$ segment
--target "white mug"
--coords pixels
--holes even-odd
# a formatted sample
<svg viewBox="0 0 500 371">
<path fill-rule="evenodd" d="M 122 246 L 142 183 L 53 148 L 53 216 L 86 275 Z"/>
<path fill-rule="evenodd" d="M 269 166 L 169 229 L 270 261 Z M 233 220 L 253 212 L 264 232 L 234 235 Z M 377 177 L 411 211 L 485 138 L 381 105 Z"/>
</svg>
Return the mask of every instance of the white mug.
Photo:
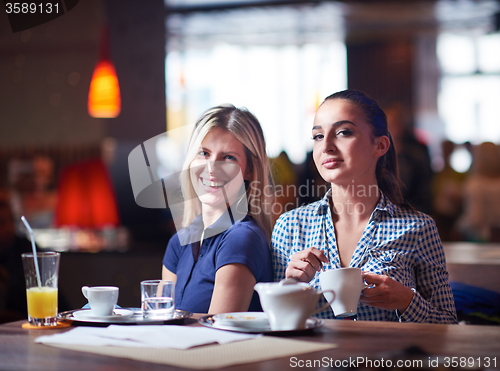
<svg viewBox="0 0 500 371">
<path fill-rule="evenodd" d="M 93 315 L 98 316 L 109 316 L 113 314 L 113 311 L 117 303 L 119 292 L 119 288 L 112 286 L 97 286 L 93 287 L 83 286 L 82 288 L 82 292 L 85 297 L 89 302 L 90 307 Z"/>
<path fill-rule="evenodd" d="M 349 267 L 328 270 L 320 273 L 319 277 L 321 288 L 325 291 L 332 290 L 336 293 L 335 297 L 331 302 L 331 307 L 335 315 L 343 317 L 356 316 L 360 296 L 363 289 L 370 286 L 365 284 L 362 275 L 361 268 Z M 325 293 L 325 299 L 329 300 L 331 294 Z"/>
<path fill-rule="evenodd" d="M 276 282 L 274 283 L 257 283 L 254 288 L 258 292 L 262 307 L 264 311 L 268 316 L 271 330 L 276 331 L 300 330 L 305 328 L 307 318 L 323 310 L 330 305 L 331 300 L 320 308 L 315 310 L 318 300 L 324 291 L 318 291 L 306 283 L 297 283 L 285 284 Z M 335 297 L 335 293 L 331 291 L 333 298 Z"/>
</svg>

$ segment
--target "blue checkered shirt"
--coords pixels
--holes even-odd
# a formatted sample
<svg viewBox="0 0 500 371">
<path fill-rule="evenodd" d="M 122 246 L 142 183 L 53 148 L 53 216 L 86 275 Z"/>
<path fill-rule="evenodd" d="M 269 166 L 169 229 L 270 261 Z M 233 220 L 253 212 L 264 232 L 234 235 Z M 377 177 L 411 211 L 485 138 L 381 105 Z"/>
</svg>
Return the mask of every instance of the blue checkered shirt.
<svg viewBox="0 0 500 371">
<path fill-rule="evenodd" d="M 360 303 L 358 307 L 358 320 L 367 320 L 439 323 L 456 323 L 457 319 L 453 295 L 449 284 L 444 253 L 439 235 L 433 219 L 425 214 L 393 204 L 386 196 L 382 194 L 356 247 L 350 263 L 350 267 L 358 267 L 363 270 L 386 275 L 411 288 L 414 292 L 414 297 L 405 312 L 401 315 L 395 310 L 386 310 L 373 307 Z M 331 189 L 321 200 L 295 209 L 281 215 L 274 228 L 272 238 L 274 277 L 275 281 L 283 279 L 288 264 L 293 254 L 310 247 L 315 247 L 329 256 L 330 263 L 324 264 L 325 269 L 333 269 L 341 267 L 336 241 L 335 232 L 329 205 Z M 316 316 L 322 318 L 336 318 L 329 307 Z M 310 283 L 314 288 L 320 289 L 318 272 Z"/>
</svg>

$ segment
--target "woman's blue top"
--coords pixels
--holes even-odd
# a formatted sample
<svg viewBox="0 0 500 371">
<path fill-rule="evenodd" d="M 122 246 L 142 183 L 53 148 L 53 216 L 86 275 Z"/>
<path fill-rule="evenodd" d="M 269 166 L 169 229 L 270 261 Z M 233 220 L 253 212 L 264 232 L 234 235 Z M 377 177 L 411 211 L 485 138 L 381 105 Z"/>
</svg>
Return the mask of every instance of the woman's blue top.
<svg viewBox="0 0 500 371">
<path fill-rule="evenodd" d="M 238 263 L 247 266 L 253 274 L 257 282 L 273 282 L 273 273 L 269 243 L 263 231 L 257 224 L 252 217 L 248 215 L 232 225 L 222 225 L 228 222 L 222 218 L 217 221 L 211 226 L 205 229 L 205 237 L 200 247 L 200 242 L 194 242 L 181 245 L 180 240 L 187 241 L 199 241 L 199 238 L 185 238 L 186 234 L 191 235 L 200 235 L 203 228 L 201 218 L 197 218 L 191 225 L 173 236 L 169 242 L 163 260 L 163 264 L 166 268 L 177 276 L 175 291 L 175 308 L 195 313 L 208 313 L 214 287 L 216 271 L 224 265 Z M 261 311 L 258 294 L 254 291 L 250 306 L 248 311 Z"/>
</svg>

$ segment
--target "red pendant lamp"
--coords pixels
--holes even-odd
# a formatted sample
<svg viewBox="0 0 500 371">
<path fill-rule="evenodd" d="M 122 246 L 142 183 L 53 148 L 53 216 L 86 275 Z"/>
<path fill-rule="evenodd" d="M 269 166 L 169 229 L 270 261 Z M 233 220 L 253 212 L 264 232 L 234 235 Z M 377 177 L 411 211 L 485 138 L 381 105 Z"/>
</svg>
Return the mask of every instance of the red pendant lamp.
<svg viewBox="0 0 500 371">
<path fill-rule="evenodd" d="M 88 111 L 90 116 L 98 118 L 114 118 L 119 115 L 121 108 L 121 101 L 119 84 L 114 65 L 109 57 L 109 32 L 107 27 L 104 27 L 101 35 L 100 58 L 94 70 L 90 86 L 88 98 Z"/>
</svg>

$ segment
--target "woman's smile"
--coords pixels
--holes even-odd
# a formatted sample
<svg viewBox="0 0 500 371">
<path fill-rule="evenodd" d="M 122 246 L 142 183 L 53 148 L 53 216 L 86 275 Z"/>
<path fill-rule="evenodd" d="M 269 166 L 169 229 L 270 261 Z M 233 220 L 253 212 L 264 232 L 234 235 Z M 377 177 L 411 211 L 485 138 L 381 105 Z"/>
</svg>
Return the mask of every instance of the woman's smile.
<svg viewBox="0 0 500 371">
<path fill-rule="evenodd" d="M 212 192 L 216 191 L 228 183 L 229 182 L 215 179 L 209 179 L 202 177 L 199 178 L 204 187 L 207 192 Z"/>
</svg>

